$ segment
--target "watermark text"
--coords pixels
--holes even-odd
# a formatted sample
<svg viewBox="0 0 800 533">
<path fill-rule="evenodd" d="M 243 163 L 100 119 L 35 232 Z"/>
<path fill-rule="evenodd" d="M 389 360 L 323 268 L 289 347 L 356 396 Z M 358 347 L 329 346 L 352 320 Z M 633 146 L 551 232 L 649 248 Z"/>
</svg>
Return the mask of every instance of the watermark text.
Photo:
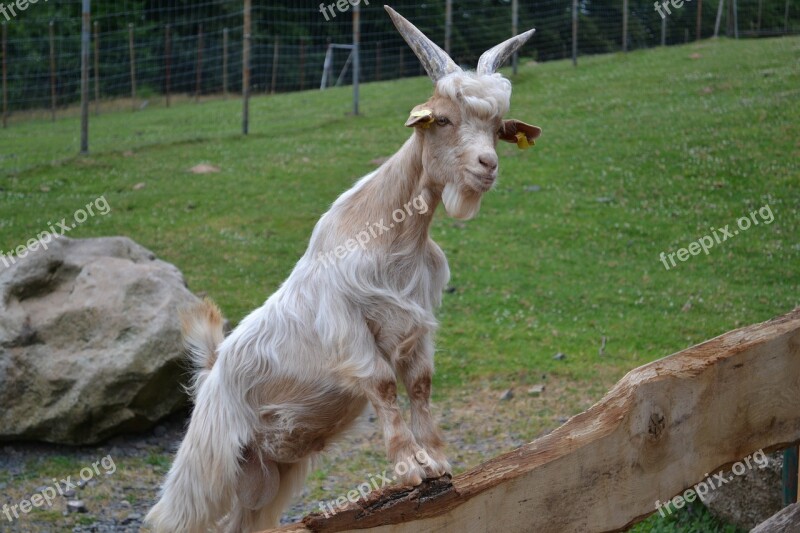
<svg viewBox="0 0 800 533">
<path fill-rule="evenodd" d="M 768 204 L 749 213 L 749 216 L 743 216 L 737 219 L 736 223 L 739 229 L 730 229 L 730 223 L 721 228 L 710 228 L 712 235 L 705 235 L 696 241 L 692 242 L 685 248 L 681 248 L 674 252 L 665 253 L 661 252 L 660 259 L 667 271 L 678 264 L 675 262 L 676 256 L 679 261 L 684 262 L 691 256 L 699 255 L 701 251 L 708 255 L 710 250 L 715 244 L 719 244 L 750 228 L 752 225 L 756 226 L 760 223 L 756 216 L 757 214 L 765 225 L 768 225 L 774 221 L 774 216 Z"/>
<path fill-rule="evenodd" d="M 40 248 L 47 250 L 50 243 L 55 239 L 57 239 L 87 220 L 91 216 L 108 214 L 111 208 L 104 196 L 102 196 L 87 204 L 84 208 L 78 209 L 73 215 L 74 223 L 68 223 L 66 218 L 63 218 L 54 224 L 48 221 L 48 230 L 42 231 L 35 237 L 20 245 L 8 252 L 4 252 L 0 249 L 0 263 L 7 267 L 15 264 L 18 258 L 24 258 L 27 254 L 35 251 Z"/>
<path fill-rule="evenodd" d="M 346 496 L 342 496 L 334 500 L 319 503 L 319 508 L 324 514 L 326 518 L 345 508 L 350 503 L 355 503 L 360 499 L 365 497 L 374 490 L 377 490 L 397 480 L 398 476 L 403 476 L 416 464 L 426 466 L 431 463 L 431 458 L 425 450 L 418 450 L 414 456 L 410 456 L 395 465 L 393 474 L 389 475 L 384 471 L 376 476 L 370 474 L 365 482 L 360 484 L 357 488 L 349 491 Z"/>
<path fill-rule="evenodd" d="M 711 490 L 715 490 L 720 486 L 728 483 L 732 480 L 734 476 L 725 476 L 722 470 L 710 477 L 708 473 L 705 474 L 706 478 L 687 490 L 664 503 L 656 499 L 655 506 L 656 509 L 663 518 L 668 514 L 672 515 L 672 505 L 677 509 L 682 508 L 686 503 L 690 503 L 698 499 L 705 502 L 705 497 Z M 736 476 L 743 476 L 748 469 L 752 469 L 756 465 L 762 469 L 768 466 L 768 459 L 761 448 L 760 449 L 732 466 L 731 471 Z"/>
<path fill-rule="evenodd" d="M 53 478 L 53 485 L 43 487 L 41 491 L 34 494 L 29 498 L 12 505 L 4 504 L 2 508 L 2 515 L 10 522 L 20 518 L 20 513 L 27 514 L 34 508 L 50 507 L 58 495 L 65 496 L 65 493 L 76 488 L 80 482 L 86 483 L 96 475 L 101 476 L 100 466 L 106 475 L 112 475 L 116 470 L 116 465 L 110 454 L 80 470 L 79 475 L 80 480 L 72 481 L 72 475 L 60 480 Z"/>
</svg>

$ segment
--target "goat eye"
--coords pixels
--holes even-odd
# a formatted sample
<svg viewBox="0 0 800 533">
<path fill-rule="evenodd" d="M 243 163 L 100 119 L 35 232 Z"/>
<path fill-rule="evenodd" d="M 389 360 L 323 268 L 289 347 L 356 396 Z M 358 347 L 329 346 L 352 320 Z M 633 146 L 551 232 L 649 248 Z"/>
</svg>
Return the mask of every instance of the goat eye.
<svg viewBox="0 0 800 533">
<path fill-rule="evenodd" d="M 445 117 L 436 117 L 436 122 L 438 126 L 445 126 L 451 123 L 449 119 Z"/>
</svg>

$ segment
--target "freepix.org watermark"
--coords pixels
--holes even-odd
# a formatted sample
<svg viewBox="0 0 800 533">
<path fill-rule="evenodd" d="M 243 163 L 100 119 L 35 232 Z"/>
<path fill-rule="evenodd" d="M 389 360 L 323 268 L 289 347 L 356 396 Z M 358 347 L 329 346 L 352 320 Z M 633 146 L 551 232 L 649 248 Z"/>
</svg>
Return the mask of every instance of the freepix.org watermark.
<svg viewBox="0 0 800 533">
<path fill-rule="evenodd" d="M 425 450 L 419 450 L 412 456 L 407 457 L 405 460 L 397 463 L 394 468 L 394 474 L 388 476 L 385 470 L 376 476 L 370 474 L 365 482 L 360 484 L 357 488 L 349 491 L 346 496 L 342 496 L 334 500 L 319 502 L 319 508 L 324 514 L 326 518 L 345 508 L 350 503 L 354 503 L 365 497 L 374 490 L 377 490 L 397 480 L 398 476 L 404 476 L 416 463 L 426 467 L 431 462 L 431 458 Z"/>
<path fill-rule="evenodd" d="M 676 256 L 679 261 L 684 262 L 691 256 L 699 255 L 701 251 L 708 255 L 711 248 L 748 229 L 752 226 L 759 226 L 759 221 L 755 215 L 759 216 L 764 225 L 768 225 L 774 221 L 774 216 L 768 204 L 749 213 L 749 216 L 743 216 L 737 219 L 736 223 L 739 229 L 730 230 L 730 223 L 721 228 L 710 228 L 712 234 L 703 236 L 696 241 L 692 242 L 685 248 L 681 248 L 674 252 L 667 253 L 663 252 L 660 255 L 660 259 L 666 270 L 676 266 L 675 260 Z"/>
<path fill-rule="evenodd" d="M 4 252 L 0 249 L 0 263 L 7 267 L 16 263 L 17 258 L 23 258 L 29 253 L 35 251 L 40 248 L 47 250 L 48 244 L 62 236 L 87 220 L 90 216 L 105 215 L 109 213 L 111 209 L 105 197 L 102 196 L 87 204 L 84 208 L 78 209 L 73 215 L 74 222 L 70 224 L 67 223 L 67 219 L 63 218 L 55 224 L 48 222 L 48 230 L 42 231 L 34 238 L 32 238 L 25 243 L 8 252 Z"/>
<path fill-rule="evenodd" d="M 664 503 L 656 500 L 655 507 L 659 512 L 662 517 L 666 516 L 664 510 L 671 515 L 672 511 L 671 506 L 674 506 L 676 510 L 682 508 L 686 503 L 690 503 L 698 499 L 705 502 L 704 497 L 712 490 L 716 490 L 718 487 L 731 481 L 734 476 L 726 477 L 721 469 L 720 471 L 712 476 L 706 473 L 706 479 L 698 483 L 691 488 Z M 768 459 L 761 448 L 760 449 L 732 466 L 731 471 L 736 476 L 744 475 L 747 470 L 753 468 L 754 464 L 762 469 L 768 466 Z"/>
<path fill-rule="evenodd" d="M 662 19 L 666 18 L 666 16 L 662 10 L 662 8 L 666 10 L 669 15 L 673 14 L 669 8 L 670 3 L 674 9 L 678 9 L 684 6 L 684 0 L 661 0 L 663 1 L 654 1 L 654 8 L 657 13 L 658 12 Z M 685 0 L 687 2 L 692 0 Z"/>
<path fill-rule="evenodd" d="M 376 223 L 367 223 L 367 228 L 356 234 L 354 238 L 347 239 L 344 244 L 337 247 L 327 252 L 318 252 L 317 258 L 326 268 L 332 264 L 336 258 L 341 259 L 345 257 L 348 253 L 353 252 L 359 247 L 363 250 L 366 250 L 367 245 L 372 239 L 390 231 L 395 225 L 403 222 L 406 218 L 415 214 L 426 214 L 429 209 L 428 205 L 421 193 L 419 196 L 415 197 L 401 208 L 395 209 L 391 214 L 393 222 L 386 224 L 383 219 Z"/>
<path fill-rule="evenodd" d="M 337 1 L 326 6 L 323 2 L 319 7 L 320 12 L 324 15 L 326 21 L 330 20 L 328 13 L 329 11 L 332 18 L 336 18 L 336 11 L 343 13 L 349 10 L 350 7 L 358 5 L 362 0 L 337 0 Z M 369 6 L 369 0 L 363 0 L 364 4 Z"/>
<path fill-rule="evenodd" d="M 12 18 L 16 17 L 18 12 L 25 11 L 31 5 L 38 3 L 39 0 L 18 0 L 4 5 L 0 0 L 0 13 L 4 16 L 6 21 L 10 21 Z M 49 0 L 43 0 L 43 2 L 47 2 Z"/>
<path fill-rule="evenodd" d="M 86 483 L 96 475 L 101 476 L 101 469 L 107 475 L 113 474 L 116 470 L 116 465 L 110 454 L 84 468 L 79 471 L 79 480 L 72 481 L 72 475 L 60 480 L 53 478 L 53 485 L 44 487 L 41 491 L 34 494 L 29 498 L 12 505 L 4 504 L 2 508 L 2 515 L 10 522 L 20 518 L 20 513 L 27 514 L 34 508 L 51 507 L 57 495 L 65 496 L 65 492 L 75 489 L 80 482 Z"/>
</svg>

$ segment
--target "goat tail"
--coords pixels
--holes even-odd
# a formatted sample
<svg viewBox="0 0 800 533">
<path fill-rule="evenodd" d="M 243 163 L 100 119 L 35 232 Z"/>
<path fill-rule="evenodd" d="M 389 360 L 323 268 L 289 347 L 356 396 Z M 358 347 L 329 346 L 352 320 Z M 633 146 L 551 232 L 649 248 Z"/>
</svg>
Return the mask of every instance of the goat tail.
<svg viewBox="0 0 800 533">
<path fill-rule="evenodd" d="M 197 390 L 205 380 L 216 362 L 217 354 L 217 348 L 224 339 L 223 325 L 224 321 L 222 313 L 215 303 L 209 299 L 204 299 L 203 301 L 180 312 L 180 318 L 185 348 L 194 371 L 192 380 L 188 388 L 190 395 L 195 399 Z"/>
<path fill-rule="evenodd" d="M 160 497 L 145 519 L 155 533 L 180 532 L 193 533 L 206 532 L 230 511 L 236 497 L 237 480 L 240 475 L 243 451 L 247 443 L 253 440 L 254 426 L 253 411 L 244 398 L 231 383 L 232 379 L 223 356 L 214 364 L 216 346 L 212 346 L 213 341 L 221 336 L 221 328 L 217 327 L 218 310 L 206 303 L 200 312 L 191 312 L 184 323 L 189 325 L 187 339 L 196 351 L 193 357 L 206 363 L 198 377 L 194 389 L 195 405 L 187 431 L 161 490 Z"/>
<path fill-rule="evenodd" d="M 240 474 L 243 447 L 253 438 L 251 414 L 242 399 L 230 393 L 229 386 L 223 385 L 222 373 L 218 364 L 198 388 L 195 408 L 185 436 L 181 444 L 161 490 L 160 499 L 147 515 L 146 520 L 156 533 L 194 532 L 204 532 L 214 527 L 218 520 L 229 512 L 235 497 L 237 481 Z"/>
</svg>

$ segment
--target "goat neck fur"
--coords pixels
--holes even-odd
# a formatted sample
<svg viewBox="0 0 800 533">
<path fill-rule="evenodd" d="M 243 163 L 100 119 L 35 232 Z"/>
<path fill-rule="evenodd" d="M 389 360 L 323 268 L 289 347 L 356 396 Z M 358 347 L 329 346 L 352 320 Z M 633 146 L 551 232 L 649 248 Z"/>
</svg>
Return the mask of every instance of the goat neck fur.
<svg viewBox="0 0 800 533">
<path fill-rule="evenodd" d="M 420 32 L 389 8 L 395 23 L 423 61 L 435 82 L 433 97 L 413 110 L 405 124 L 416 131 L 393 157 L 342 195 L 315 225 L 307 250 L 283 285 L 262 306 L 246 316 L 227 338 L 223 338 L 221 312 L 209 301 L 182 314 L 185 342 L 197 371 L 189 390 L 196 404 L 186 433 L 162 488 L 160 499 L 145 519 L 156 532 L 251 531 L 275 526 L 294 495 L 301 489 L 314 458 L 351 430 L 370 403 L 383 429 L 389 460 L 404 466 L 400 481 L 411 486 L 452 471 L 443 450 L 444 441 L 430 411 L 436 309 L 450 274 L 445 256 L 428 234 L 433 214 L 440 201 L 453 218 L 471 218 L 477 213 L 483 194 L 495 185 L 498 166 L 496 141 L 520 142 L 520 135 L 533 142 L 540 129 L 502 117 L 508 109 L 512 85 L 493 70 L 525 39 L 499 45 L 482 56 L 479 73 L 464 72 Z M 410 398 L 410 423 L 405 422 L 397 401 L 397 381 L 401 381 Z"/>
</svg>

